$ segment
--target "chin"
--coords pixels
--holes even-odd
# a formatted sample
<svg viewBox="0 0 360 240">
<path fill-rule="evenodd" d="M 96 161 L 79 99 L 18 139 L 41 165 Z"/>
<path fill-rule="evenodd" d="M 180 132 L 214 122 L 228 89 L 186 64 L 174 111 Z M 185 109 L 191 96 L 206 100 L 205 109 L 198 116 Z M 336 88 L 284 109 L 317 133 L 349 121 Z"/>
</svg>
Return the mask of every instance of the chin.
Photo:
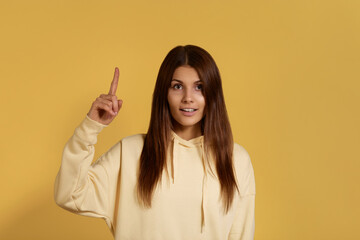
<svg viewBox="0 0 360 240">
<path fill-rule="evenodd" d="M 201 119 L 199 120 L 189 120 L 191 119 L 186 120 L 182 120 L 178 121 L 175 119 L 176 125 L 180 125 L 178 126 L 183 127 L 189 128 L 187 127 L 193 127 L 197 125 L 200 125 L 201 123 Z"/>
</svg>

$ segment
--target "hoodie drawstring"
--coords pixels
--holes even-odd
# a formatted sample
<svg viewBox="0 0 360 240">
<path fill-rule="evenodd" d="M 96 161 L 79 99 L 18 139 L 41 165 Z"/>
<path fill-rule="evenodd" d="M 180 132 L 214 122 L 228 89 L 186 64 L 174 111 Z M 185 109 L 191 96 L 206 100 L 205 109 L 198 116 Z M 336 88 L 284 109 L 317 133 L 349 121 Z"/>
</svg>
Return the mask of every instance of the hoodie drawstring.
<svg viewBox="0 0 360 240">
<path fill-rule="evenodd" d="M 205 204 L 205 199 L 206 195 L 205 192 L 205 188 L 207 177 L 207 169 L 205 159 L 205 154 L 203 137 L 202 136 L 200 143 L 200 150 L 201 158 L 203 169 L 202 190 L 201 203 L 201 210 L 200 208 L 201 214 L 201 227 L 200 232 L 202 233 L 204 232 L 205 224 L 205 216 L 206 216 L 204 204 Z M 170 162 L 171 168 L 171 178 L 173 185 L 175 182 L 175 171 L 178 159 L 177 160 L 178 154 L 178 148 L 180 144 L 185 145 L 183 146 L 189 147 L 184 142 L 184 141 L 177 139 L 179 138 L 174 132 L 173 135 L 173 142 L 172 151 L 171 164 Z"/>
<path fill-rule="evenodd" d="M 175 163 L 177 163 L 177 159 L 175 159 L 177 151 L 177 150 L 179 143 L 178 139 L 174 138 L 173 139 L 173 146 L 172 150 L 173 150 L 172 154 L 171 165 L 171 174 L 172 182 L 174 185 L 175 177 Z"/>
<path fill-rule="evenodd" d="M 203 140 L 202 138 L 201 145 L 201 156 L 203 167 L 204 172 L 202 184 L 202 193 L 201 210 L 202 215 L 201 228 L 201 232 L 202 234 L 205 227 L 205 210 L 204 206 L 205 194 L 204 187 L 206 183 L 206 176 L 207 178 L 206 171 L 205 159 L 204 148 Z"/>
</svg>

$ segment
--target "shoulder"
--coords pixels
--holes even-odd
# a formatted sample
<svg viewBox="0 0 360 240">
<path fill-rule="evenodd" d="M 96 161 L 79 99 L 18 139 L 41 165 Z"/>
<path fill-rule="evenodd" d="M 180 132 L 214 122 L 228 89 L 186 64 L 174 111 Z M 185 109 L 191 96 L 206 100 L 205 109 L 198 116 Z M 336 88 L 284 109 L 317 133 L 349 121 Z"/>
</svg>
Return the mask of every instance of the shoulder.
<svg viewBox="0 0 360 240">
<path fill-rule="evenodd" d="M 146 134 L 134 134 L 136 135 L 131 135 L 124 138 L 120 141 L 121 143 L 122 152 L 126 151 L 130 153 L 138 155 L 140 153 L 141 153 L 143 147 Z"/>
<path fill-rule="evenodd" d="M 234 143 L 233 152 L 234 157 L 235 161 L 246 161 L 246 162 L 250 161 L 250 156 L 245 148 L 241 145 L 237 143 Z"/>
<path fill-rule="evenodd" d="M 234 143 L 233 153 L 234 165 L 234 166 L 237 172 L 238 171 L 242 172 L 246 170 L 248 171 L 251 166 L 252 168 L 251 160 L 250 156 L 246 149 L 242 146 L 236 143 Z"/>
<path fill-rule="evenodd" d="M 144 142 L 144 141 L 146 134 L 133 134 L 135 135 L 131 135 L 126 137 L 121 140 L 121 142 L 129 144 L 143 144 Z"/>
<path fill-rule="evenodd" d="M 250 156 L 246 149 L 242 146 L 236 143 L 234 143 L 233 155 L 234 167 L 236 175 L 238 182 L 238 186 L 240 191 L 240 195 L 255 194 L 255 182 L 254 171 Z"/>
</svg>

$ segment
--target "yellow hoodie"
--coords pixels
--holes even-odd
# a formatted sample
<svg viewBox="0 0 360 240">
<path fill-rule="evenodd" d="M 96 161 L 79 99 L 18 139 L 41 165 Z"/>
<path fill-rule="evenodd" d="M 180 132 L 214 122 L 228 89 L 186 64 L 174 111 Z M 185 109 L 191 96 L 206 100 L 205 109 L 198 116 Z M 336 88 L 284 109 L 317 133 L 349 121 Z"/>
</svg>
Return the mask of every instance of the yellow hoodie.
<svg viewBox="0 0 360 240">
<path fill-rule="evenodd" d="M 234 144 L 234 166 L 240 194 L 236 193 L 231 209 L 228 213 L 224 215 L 219 185 L 213 165 L 204 160 L 203 135 L 188 141 L 181 138 L 173 132 L 172 147 L 168 154 L 167 174 L 163 174 L 161 182 L 156 188 L 152 201 L 152 207 L 147 209 L 138 204 L 136 188 L 139 159 L 142 149 L 145 135 L 140 134 L 127 137 L 119 141 L 93 163 L 97 135 L 107 126 L 93 120 L 87 116 L 75 130 L 73 135 L 66 144 L 63 151 L 61 167 L 56 177 L 54 194 L 56 203 L 63 208 L 80 215 L 103 218 L 106 222 L 116 240 L 130 239 L 139 240 L 186 240 L 207 239 L 220 240 L 231 239 L 244 240 L 253 239 L 255 227 L 255 182 L 254 173 L 250 158 L 246 150 L 238 144 Z"/>
</svg>

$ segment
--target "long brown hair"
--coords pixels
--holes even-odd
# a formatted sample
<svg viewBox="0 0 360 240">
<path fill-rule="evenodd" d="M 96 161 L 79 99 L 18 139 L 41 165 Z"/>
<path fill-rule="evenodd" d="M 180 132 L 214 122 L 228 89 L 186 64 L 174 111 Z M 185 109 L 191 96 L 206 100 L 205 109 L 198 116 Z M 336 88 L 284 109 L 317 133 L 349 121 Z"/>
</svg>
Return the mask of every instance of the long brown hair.
<svg viewBox="0 0 360 240">
<path fill-rule="evenodd" d="M 205 105 L 204 116 L 202 120 L 202 132 L 204 136 L 204 148 L 207 155 L 211 155 L 215 161 L 217 176 L 219 180 L 221 188 L 221 195 L 226 213 L 230 209 L 235 192 L 238 188 L 236 183 L 233 165 L 233 139 L 224 99 L 220 74 L 215 62 L 209 53 L 205 50 L 197 46 L 191 45 L 174 47 L 167 55 L 162 63 L 158 74 L 153 96 L 151 118 L 140 159 L 140 164 L 137 189 L 138 197 L 141 203 L 147 207 L 151 207 L 151 202 L 154 190 L 156 186 L 161 179 L 163 170 L 166 166 L 166 154 L 169 146 L 173 119 L 170 113 L 167 97 L 174 71 L 180 66 L 189 65 L 195 69 L 203 83 L 203 93 L 205 100 Z"/>
</svg>

